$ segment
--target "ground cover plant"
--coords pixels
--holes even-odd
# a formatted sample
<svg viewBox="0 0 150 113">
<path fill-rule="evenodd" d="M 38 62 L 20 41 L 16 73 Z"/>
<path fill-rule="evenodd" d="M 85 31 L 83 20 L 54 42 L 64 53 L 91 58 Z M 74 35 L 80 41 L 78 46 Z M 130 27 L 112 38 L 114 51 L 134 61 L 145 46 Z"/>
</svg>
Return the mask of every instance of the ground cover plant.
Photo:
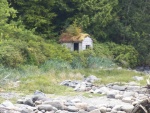
<svg viewBox="0 0 150 113">
<path fill-rule="evenodd" d="M 145 78 L 144 80 L 139 82 L 141 85 L 146 85 L 146 80 L 147 76 L 144 74 L 140 72 L 136 72 L 132 70 L 123 69 L 115 68 L 117 67 L 111 68 L 107 68 L 87 69 L 81 68 L 83 69 L 67 69 L 65 65 L 58 68 L 52 66 L 54 65 L 50 63 L 49 65 L 51 65 L 50 68 L 46 67 L 44 65 L 40 67 L 34 66 L 25 66 L 19 69 L 14 69 L 0 68 L 1 74 L 1 82 L 0 80 L 1 89 L 3 89 L 3 91 L 9 91 L 24 92 L 25 94 L 29 94 L 34 92 L 35 90 L 39 90 L 43 92 L 48 94 L 65 95 L 78 95 L 79 93 L 74 91 L 72 88 L 64 87 L 66 86 L 61 86 L 60 83 L 65 80 L 83 80 L 83 78 L 90 75 L 94 75 L 101 79 L 94 84 L 98 85 L 111 83 L 118 82 L 120 83 L 133 81 L 132 78 L 134 76 L 142 76 Z M 16 81 L 19 81 L 19 85 L 17 86 L 14 85 L 18 82 Z M 86 95 L 88 94 L 83 94 L 83 93 L 81 94 Z"/>
</svg>

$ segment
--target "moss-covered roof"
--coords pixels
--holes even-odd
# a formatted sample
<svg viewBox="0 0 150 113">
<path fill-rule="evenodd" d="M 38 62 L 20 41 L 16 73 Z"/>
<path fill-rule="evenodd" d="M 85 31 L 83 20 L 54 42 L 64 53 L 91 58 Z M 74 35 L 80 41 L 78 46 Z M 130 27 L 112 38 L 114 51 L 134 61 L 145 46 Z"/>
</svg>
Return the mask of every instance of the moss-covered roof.
<svg viewBox="0 0 150 113">
<path fill-rule="evenodd" d="M 68 42 L 82 42 L 84 39 L 85 38 L 90 35 L 85 33 L 80 33 L 79 35 L 75 36 L 73 36 L 67 33 L 63 33 L 60 37 L 60 38 L 59 42 L 63 43 Z"/>
</svg>

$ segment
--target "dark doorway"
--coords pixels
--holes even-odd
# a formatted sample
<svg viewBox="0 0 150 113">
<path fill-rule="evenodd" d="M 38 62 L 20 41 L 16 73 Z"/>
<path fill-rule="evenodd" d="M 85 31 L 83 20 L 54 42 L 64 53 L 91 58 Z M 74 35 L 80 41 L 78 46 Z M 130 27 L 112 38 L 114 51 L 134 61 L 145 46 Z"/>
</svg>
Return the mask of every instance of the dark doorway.
<svg viewBox="0 0 150 113">
<path fill-rule="evenodd" d="M 79 43 L 74 43 L 74 51 L 79 51 Z"/>
</svg>

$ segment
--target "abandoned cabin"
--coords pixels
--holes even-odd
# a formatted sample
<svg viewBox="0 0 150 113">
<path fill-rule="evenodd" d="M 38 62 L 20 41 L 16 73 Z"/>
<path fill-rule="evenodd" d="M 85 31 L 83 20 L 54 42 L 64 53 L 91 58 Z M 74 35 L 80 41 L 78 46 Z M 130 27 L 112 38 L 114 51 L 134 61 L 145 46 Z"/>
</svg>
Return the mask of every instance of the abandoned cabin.
<svg viewBox="0 0 150 113">
<path fill-rule="evenodd" d="M 64 46 L 65 46 L 72 51 L 81 51 L 85 50 L 89 48 L 93 48 L 93 40 L 91 39 L 89 34 L 81 33 L 80 34 L 76 36 L 62 35 L 60 38 L 59 42 Z"/>
</svg>

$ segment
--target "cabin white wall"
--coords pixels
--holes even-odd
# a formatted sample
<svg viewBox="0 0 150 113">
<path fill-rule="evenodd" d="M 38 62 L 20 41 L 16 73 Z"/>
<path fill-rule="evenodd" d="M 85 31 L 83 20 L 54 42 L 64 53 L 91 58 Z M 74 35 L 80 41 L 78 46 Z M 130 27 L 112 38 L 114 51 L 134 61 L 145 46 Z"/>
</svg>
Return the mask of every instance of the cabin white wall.
<svg viewBox="0 0 150 113">
<path fill-rule="evenodd" d="M 86 45 L 89 45 L 92 49 L 93 47 L 93 41 L 90 37 L 86 37 L 82 42 L 82 50 L 86 50 Z"/>
<path fill-rule="evenodd" d="M 82 43 L 79 43 L 79 51 L 82 51 Z"/>
<path fill-rule="evenodd" d="M 74 43 L 62 43 L 63 46 L 65 46 L 72 51 L 74 51 Z"/>
</svg>

